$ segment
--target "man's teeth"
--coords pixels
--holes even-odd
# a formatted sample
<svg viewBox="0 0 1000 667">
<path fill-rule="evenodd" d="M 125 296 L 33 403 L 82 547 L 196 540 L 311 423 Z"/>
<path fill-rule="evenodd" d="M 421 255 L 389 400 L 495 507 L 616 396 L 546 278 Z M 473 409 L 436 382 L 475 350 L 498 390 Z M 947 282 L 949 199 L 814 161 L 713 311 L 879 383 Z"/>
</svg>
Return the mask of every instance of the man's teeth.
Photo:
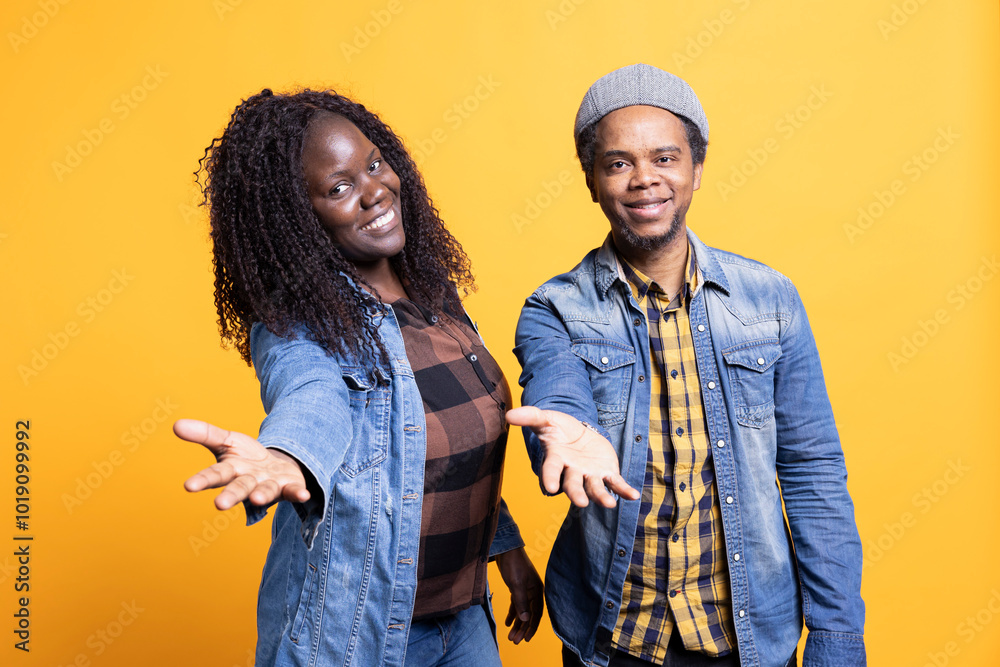
<svg viewBox="0 0 1000 667">
<path fill-rule="evenodd" d="M 394 210 L 390 209 L 389 211 L 362 228 L 364 230 L 373 230 L 381 228 L 393 220 L 395 216 Z"/>
<path fill-rule="evenodd" d="M 636 208 L 649 209 L 654 208 L 660 205 L 661 201 L 660 203 L 655 203 L 639 205 L 634 205 L 631 207 Z"/>
</svg>

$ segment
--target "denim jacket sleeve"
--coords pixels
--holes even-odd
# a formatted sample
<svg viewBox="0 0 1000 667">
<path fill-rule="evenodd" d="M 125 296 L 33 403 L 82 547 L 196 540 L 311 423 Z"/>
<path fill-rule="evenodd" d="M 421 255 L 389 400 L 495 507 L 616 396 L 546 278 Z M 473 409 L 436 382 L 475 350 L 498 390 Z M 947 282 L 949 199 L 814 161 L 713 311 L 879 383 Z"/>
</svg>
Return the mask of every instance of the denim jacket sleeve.
<svg viewBox="0 0 1000 667">
<path fill-rule="evenodd" d="M 585 362 L 571 351 L 571 342 L 566 326 L 546 296 L 545 288 L 541 288 L 528 298 L 522 309 L 516 329 L 514 353 L 522 367 L 519 383 L 523 387 L 522 404 L 565 413 L 593 426 L 606 438 L 610 439 L 609 433 L 598 424 L 598 415 Z M 537 437 L 531 429 L 524 428 L 523 433 L 533 471 L 539 476 L 544 456 Z"/>
<path fill-rule="evenodd" d="M 251 353 L 254 367 L 260 381 L 263 406 L 267 416 L 261 426 L 258 440 L 263 446 L 280 450 L 295 458 L 315 479 L 321 494 L 304 505 L 296 504 L 296 509 L 303 521 L 303 535 L 308 544 L 323 518 L 334 480 L 334 473 L 341 464 L 352 438 L 352 426 L 348 388 L 342 377 L 339 364 L 317 344 L 301 335 L 294 340 L 277 337 L 260 324 L 254 324 L 251 334 Z M 248 525 L 257 522 L 266 515 L 267 509 L 246 504 Z"/>
<path fill-rule="evenodd" d="M 503 498 L 501 498 L 499 513 L 498 525 L 490 547 L 489 556 L 491 560 L 501 554 L 524 546 L 524 542 L 520 534 L 519 529 L 512 516 Z"/>
<path fill-rule="evenodd" d="M 817 349 L 801 299 L 789 281 L 792 315 L 780 337 L 781 355 L 776 363 L 774 397 L 777 438 L 776 468 L 794 547 L 802 593 L 803 612 L 809 633 L 803 657 L 803 667 L 865 665 L 864 622 L 864 604 L 860 594 L 862 562 L 862 550 L 855 523 L 853 505 L 846 486 L 847 475 L 843 454 L 826 390 Z"/>
</svg>

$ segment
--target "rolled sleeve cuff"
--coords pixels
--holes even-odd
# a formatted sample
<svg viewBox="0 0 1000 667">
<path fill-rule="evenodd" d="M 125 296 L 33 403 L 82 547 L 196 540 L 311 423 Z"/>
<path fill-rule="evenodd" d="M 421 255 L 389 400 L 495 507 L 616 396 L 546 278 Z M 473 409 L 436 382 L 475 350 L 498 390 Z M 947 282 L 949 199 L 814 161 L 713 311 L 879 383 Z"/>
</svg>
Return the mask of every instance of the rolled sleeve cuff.
<svg viewBox="0 0 1000 667">
<path fill-rule="evenodd" d="M 803 667 L 867 667 L 867 662 L 864 636 L 859 634 L 816 631 L 809 633 L 803 655 Z"/>
<path fill-rule="evenodd" d="M 306 450 L 297 446 L 293 441 L 281 438 L 266 438 L 262 433 L 261 442 L 266 448 L 280 451 L 294 458 L 303 468 L 303 473 L 307 478 L 311 475 L 316 484 L 311 486 L 311 498 L 304 503 L 293 502 L 292 505 L 302 522 L 302 537 L 306 544 L 310 548 L 320 525 L 325 517 L 326 501 L 330 477 L 318 460 Z M 253 505 L 247 500 L 243 502 L 246 510 L 248 526 L 255 524 L 267 515 L 269 508 Z"/>
</svg>

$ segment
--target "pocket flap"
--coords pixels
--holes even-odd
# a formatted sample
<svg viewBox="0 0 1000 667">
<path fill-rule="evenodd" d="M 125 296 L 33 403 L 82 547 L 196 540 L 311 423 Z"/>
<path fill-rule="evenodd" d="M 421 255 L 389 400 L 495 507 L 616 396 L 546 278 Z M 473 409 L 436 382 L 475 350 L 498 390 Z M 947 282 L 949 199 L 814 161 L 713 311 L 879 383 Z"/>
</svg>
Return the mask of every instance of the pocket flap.
<svg viewBox="0 0 1000 667">
<path fill-rule="evenodd" d="M 376 386 L 376 379 L 370 370 L 362 367 L 357 367 L 341 366 L 343 380 L 350 389 L 360 391 L 369 391 Z"/>
<path fill-rule="evenodd" d="M 635 363 L 636 358 L 633 350 L 610 342 L 599 340 L 590 340 L 583 339 L 574 342 L 571 347 L 572 352 L 589 364 L 600 371 L 608 371 Z"/>
<path fill-rule="evenodd" d="M 765 371 L 771 367 L 781 355 L 781 349 L 777 339 L 747 342 L 723 351 L 723 355 L 727 364 L 741 367 L 760 372 Z"/>
</svg>

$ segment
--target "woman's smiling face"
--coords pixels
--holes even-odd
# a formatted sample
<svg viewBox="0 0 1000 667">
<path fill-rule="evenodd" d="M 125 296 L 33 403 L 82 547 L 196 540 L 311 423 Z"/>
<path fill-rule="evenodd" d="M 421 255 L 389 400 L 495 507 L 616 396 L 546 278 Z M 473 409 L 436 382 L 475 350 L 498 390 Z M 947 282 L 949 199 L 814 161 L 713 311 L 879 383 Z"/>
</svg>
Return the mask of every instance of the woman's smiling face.
<svg viewBox="0 0 1000 667">
<path fill-rule="evenodd" d="M 302 165 L 311 204 L 321 223 L 345 258 L 356 265 L 374 264 L 386 260 L 402 251 L 405 241 L 401 211 L 399 178 L 382 157 L 380 150 L 347 118 L 323 111 L 311 121 L 306 131 L 302 155 Z"/>
</svg>

